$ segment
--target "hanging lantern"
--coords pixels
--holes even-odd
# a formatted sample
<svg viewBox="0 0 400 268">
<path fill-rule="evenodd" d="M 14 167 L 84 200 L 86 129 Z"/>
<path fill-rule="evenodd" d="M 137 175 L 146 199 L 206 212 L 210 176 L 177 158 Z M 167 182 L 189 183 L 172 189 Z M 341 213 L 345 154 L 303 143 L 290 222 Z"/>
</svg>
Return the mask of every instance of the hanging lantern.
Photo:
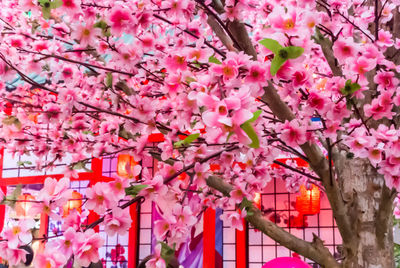
<svg viewBox="0 0 400 268">
<path fill-rule="evenodd" d="M 63 206 L 63 217 L 65 217 L 69 215 L 70 211 L 74 210 L 75 209 L 79 212 L 83 211 L 82 210 L 82 195 L 78 192 L 73 190 L 71 199 Z"/>
<path fill-rule="evenodd" d="M 300 214 L 307 215 L 312 215 L 316 214 L 320 212 L 320 192 L 319 188 L 315 185 L 312 185 L 312 188 L 308 190 L 306 188 L 303 184 L 300 187 L 300 196 L 296 196 L 296 209 Z"/>
<path fill-rule="evenodd" d="M 20 217 L 27 217 L 28 213 L 32 206 L 32 202 L 30 202 L 35 200 L 35 197 L 28 193 L 25 193 L 18 197 L 18 202 L 16 202 L 15 209 L 16 215 Z"/>
<path fill-rule="evenodd" d="M 117 173 L 120 177 L 127 178 L 132 178 L 134 173 L 134 168 L 138 163 L 133 160 L 135 159 L 131 156 L 127 154 L 120 154 L 119 156 L 118 154 L 117 167 Z"/>
</svg>

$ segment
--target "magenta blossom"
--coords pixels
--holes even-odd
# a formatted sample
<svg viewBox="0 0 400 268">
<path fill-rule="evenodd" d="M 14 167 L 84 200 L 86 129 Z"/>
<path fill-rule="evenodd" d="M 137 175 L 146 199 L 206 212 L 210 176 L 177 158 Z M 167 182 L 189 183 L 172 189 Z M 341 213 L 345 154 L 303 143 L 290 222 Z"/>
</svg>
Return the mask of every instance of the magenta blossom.
<svg viewBox="0 0 400 268">
<path fill-rule="evenodd" d="M 281 132 L 281 138 L 288 146 L 292 146 L 295 147 L 303 144 L 307 141 L 306 134 L 306 130 L 298 120 L 293 120 L 291 121 L 285 121 L 285 123 L 280 126 L 279 129 Z"/>
</svg>

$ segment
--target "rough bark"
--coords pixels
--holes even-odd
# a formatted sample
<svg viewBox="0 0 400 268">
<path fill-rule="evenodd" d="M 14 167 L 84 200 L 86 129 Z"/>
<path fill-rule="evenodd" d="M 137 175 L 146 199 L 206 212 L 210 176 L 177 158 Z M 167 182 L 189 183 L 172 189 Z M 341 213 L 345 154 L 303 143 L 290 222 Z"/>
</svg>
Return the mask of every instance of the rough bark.
<svg viewBox="0 0 400 268">
<path fill-rule="evenodd" d="M 344 245 L 345 249 L 344 255 L 343 267 L 348 268 L 357 268 L 361 267 L 366 268 L 394 268 L 393 247 L 393 236 L 392 207 L 394 195 L 385 185 L 383 176 L 377 173 L 376 169 L 370 164 L 368 160 L 356 159 L 352 159 L 344 162 L 344 168 L 340 171 L 340 175 L 343 179 L 340 183 L 340 187 L 344 198 L 347 202 L 346 206 L 351 220 L 352 230 L 356 235 L 352 245 Z"/>
</svg>

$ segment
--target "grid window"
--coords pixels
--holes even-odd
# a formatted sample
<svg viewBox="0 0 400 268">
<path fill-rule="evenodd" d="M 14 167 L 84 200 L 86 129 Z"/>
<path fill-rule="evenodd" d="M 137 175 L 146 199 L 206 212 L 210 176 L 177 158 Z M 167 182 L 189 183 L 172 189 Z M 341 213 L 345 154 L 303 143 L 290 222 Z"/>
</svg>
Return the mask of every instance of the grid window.
<svg viewBox="0 0 400 268">
<path fill-rule="evenodd" d="M 295 203 L 297 194 L 291 194 L 287 192 L 284 181 L 280 179 L 273 179 L 261 195 L 261 207 L 265 217 L 292 234 L 307 241 L 312 241 L 314 232 L 323 240 L 325 245 L 333 254 L 337 253 L 337 248 L 342 242 L 340 235 L 332 215 L 332 211 L 330 207 L 329 202 L 325 196 L 321 193 L 320 213 L 313 215 L 308 215 L 302 218 L 295 208 Z M 248 261 L 249 267 L 260 267 L 265 263 L 278 257 L 292 256 L 293 252 L 277 243 L 249 225 L 248 232 Z M 303 259 L 314 266 L 312 267 L 319 267 L 307 259 Z"/>
</svg>

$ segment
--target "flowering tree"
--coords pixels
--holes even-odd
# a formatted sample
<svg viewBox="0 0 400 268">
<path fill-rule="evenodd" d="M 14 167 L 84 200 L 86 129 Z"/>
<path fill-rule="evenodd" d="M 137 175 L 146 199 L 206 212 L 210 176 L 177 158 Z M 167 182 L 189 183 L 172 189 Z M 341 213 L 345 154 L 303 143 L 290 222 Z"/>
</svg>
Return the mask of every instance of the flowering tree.
<svg viewBox="0 0 400 268">
<path fill-rule="evenodd" d="M 160 243 L 148 265 L 152 267 L 165 267 L 171 252 L 185 241 L 206 207 L 222 208 L 235 204 L 241 211 L 226 214 L 223 219 L 241 229 L 242 218 L 282 245 L 326 267 L 394 267 L 392 220 L 395 198 L 400 187 L 399 80 L 400 15 L 397 7 L 399 0 L 316 0 L 271 1 L 235 0 L 142 0 L 138 1 L 90 0 L 5 0 L 0 3 L 0 100 L 2 107 L 0 141 L 11 153 L 36 155 L 35 169 L 51 169 L 57 161 L 72 155 L 72 163 L 61 180 L 47 179 L 30 213 L 46 213 L 53 218 L 59 217 L 57 212 L 70 198 L 69 179 L 92 158 L 128 152 L 138 162 L 147 155 L 159 160 L 159 168 L 154 177 L 145 169 L 131 169 L 131 180 L 117 179 L 109 183 L 98 183 L 86 191 L 84 207 L 101 215 L 100 220 L 87 226 L 81 224 L 84 213 L 73 212 L 64 221 L 62 235 L 49 241 L 44 251 L 34 258 L 38 267 L 60 267 L 72 257 L 79 265 L 86 266 L 99 260 L 97 251 L 104 241 L 90 228 L 102 223 L 109 235 L 126 232 L 131 223 L 122 210 L 140 199 L 154 200 L 163 218 L 155 224 L 155 236 Z M 316 235 L 313 241 L 304 241 L 288 233 L 264 217 L 251 201 L 275 175 L 285 179 L 289 191 L 296 192 L 301 184 L 316 184 L 326 192 L 343 241 L 341 260 L 336 260 Z M 27 251 L 22 247 L 31 242 L 32 220 L 22 220 L 14 228 L 3 230 L 0 255 L 12 265 L 25 261 Z M 282 155 L 306 160 L 309 169 L 276 160 Z M 148 135 L 157 132 L 164 133 L 164 140 L 155 147 L 148 143 Z M 2 201 L 11 206 L 16 201 L 6 195 Z M 121 206 L 117 201 L 132 198 Z M 140 180 L 133 179 L 141 172 Z M 283 168 L 272 168 L 273 163 Z"/>
</svg>

